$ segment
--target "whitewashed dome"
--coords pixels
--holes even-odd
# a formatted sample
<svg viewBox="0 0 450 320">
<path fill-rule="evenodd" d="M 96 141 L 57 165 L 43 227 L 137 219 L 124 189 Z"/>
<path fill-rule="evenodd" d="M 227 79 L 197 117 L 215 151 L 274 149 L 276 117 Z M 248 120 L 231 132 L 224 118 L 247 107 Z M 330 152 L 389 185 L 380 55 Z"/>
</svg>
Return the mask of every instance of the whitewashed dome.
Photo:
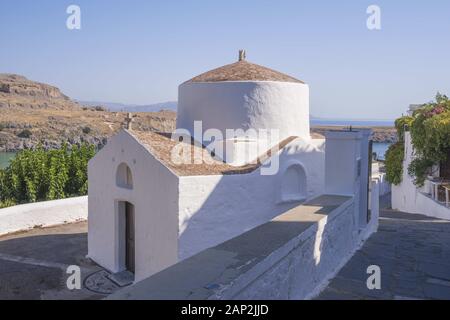
<svg viewBox="0 0 450 320">
<path fill-rule="evenodd" d="M 202 131 L 212 128 L 221 130 L 225 138 L 226 129 L 279 129 L 280 140 L 293 136 L 309 138 L 309 87 L 304 82 L 274 70 L 245 61 L 245 54 L 241 50 L 238 62 L 231 64 L 206 72 L 187 81 L 179 86 L 177 128 L 188 129 L 192 136 L 194 132 L 194 121 L 202 121 Z"/>
</svg>

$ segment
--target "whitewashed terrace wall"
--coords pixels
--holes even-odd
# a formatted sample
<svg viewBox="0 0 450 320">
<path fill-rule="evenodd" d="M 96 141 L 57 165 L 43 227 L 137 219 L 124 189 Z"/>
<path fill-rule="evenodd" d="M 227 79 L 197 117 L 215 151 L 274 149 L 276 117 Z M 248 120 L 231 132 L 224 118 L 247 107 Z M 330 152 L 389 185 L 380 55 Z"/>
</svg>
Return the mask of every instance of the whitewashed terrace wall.
<svg viewBox="0 0 450 320">
<path fill-rule="evenodd" d="M 66 199 L 33 203 L 14 206 L 0 210 L 0 236 L 5 234 L 28 230 L 37 227 L 46 227 L 87 220 L 88 214 L 88 196 L 70 198 Z"/>
<path fill-rule="evenodd" d="M 223 293 L 212 297 L 219 299 L 228 298 L 249 300 L 272 299 L 294 300 L 311 299 L 317 296 L 337 273 L 348 261 L 366 238 L 378 229 L 374 225 L 378 219 L 377 212 L 372 218 L 372 222 L 363 233 L 365 238 L 360 238 L 356 231 L 358 227 L 354 218 L 354 202 L 339 208 L 275 252 L 264 263 L 271 266 L 263 274 L 257 276 L 255 281 L 243 288 L 240 292 L 233 296 Z"/>
</svg>

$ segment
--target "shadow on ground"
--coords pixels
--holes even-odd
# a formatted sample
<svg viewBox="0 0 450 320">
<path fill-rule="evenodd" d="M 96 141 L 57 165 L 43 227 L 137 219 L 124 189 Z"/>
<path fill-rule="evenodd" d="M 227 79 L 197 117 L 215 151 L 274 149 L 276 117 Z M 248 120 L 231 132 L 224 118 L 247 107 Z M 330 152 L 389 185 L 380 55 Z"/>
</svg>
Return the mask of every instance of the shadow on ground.
<svg viewBox="0 0 450 320">
<path fill-rule="evenodd" d="M 5 236 L 0 238 L 0 299 L 99 299 L 105 296 L 88 290 L 84 287 L 80 290 L 69 290 L 66 284 L 67 278 L 71 275 L 66 273 L 68 265 L 76 265 L 81 268 L 82 282 L 88 276 L 102 269 L 86 258 L 87 250 L 87 222 L 82 222 L 50 228 L 34 229 L 28 232 Z"/>
</svg>

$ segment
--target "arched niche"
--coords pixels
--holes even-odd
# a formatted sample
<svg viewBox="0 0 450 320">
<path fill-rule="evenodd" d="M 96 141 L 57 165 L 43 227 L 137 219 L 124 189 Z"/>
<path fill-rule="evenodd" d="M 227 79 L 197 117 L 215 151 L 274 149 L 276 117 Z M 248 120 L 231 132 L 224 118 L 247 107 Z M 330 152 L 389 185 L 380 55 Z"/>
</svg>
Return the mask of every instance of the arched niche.
<svg viewBox="0 0 450 320">
<path fill-rule="evenodd" d="M 133 179 L 131 170 L 129 166 L 125 163 L 121 163 L 118 167 L 117 169 L 116 176 L 116 182 L 117 186 L 122 188 L 133 189 Z"/>
<path fill-rule="evenodd" d="M 307 196 L 307 177 L 306 172 L 302 164 L 298 163 L 294 163 L 289 165 L 288 165 L 281 176 L 280 198 L 281 202 L 285 202 L 302 201 L 306 200 Z"/>
</svg>

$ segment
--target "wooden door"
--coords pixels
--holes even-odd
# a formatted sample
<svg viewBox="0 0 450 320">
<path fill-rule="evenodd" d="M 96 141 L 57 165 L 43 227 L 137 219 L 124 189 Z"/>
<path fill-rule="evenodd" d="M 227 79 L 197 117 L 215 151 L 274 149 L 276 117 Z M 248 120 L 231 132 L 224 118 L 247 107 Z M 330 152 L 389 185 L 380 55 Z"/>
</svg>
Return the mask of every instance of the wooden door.
<svg viewBox="0 0 450 320">
<path fill-rule="evenodd" d="M 126 230 L 125 234 L 126 244 L 126 269 L 134 274 L 135 270 L 135 212 L 134 207 L 131 203 L 125 202 L 125 210 L 126 218 L 125 216 L 126 224 Z"/>
</svg>

